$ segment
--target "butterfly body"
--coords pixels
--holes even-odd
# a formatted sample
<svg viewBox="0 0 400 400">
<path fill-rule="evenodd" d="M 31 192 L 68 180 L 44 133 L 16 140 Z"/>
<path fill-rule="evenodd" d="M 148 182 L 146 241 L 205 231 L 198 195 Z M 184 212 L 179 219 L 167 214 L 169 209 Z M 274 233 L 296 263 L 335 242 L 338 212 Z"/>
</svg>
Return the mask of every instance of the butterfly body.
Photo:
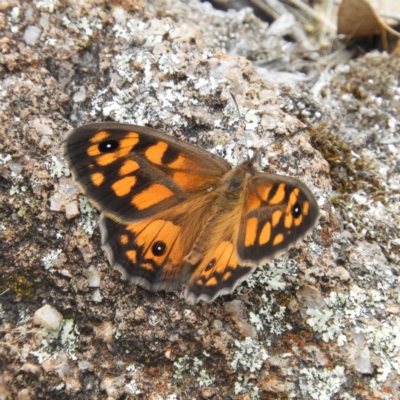
<svg viewBox="0 0 400 400">
<path fill-rule="evenodd" d="M 304 184 L 293 178 L 258 172 L 250 161 L 233 168 L 224 160 L 201 149 L 152 129 L 128 124 L 96 123 L 80 127 L 72 131 L 66 139 L 65 154 L 68 165 L 83 191 L 102 213 L 100 224 L 103 244 L 111 264 L 133 282 L 152 290 L 176 288 L 181 282 L 188 282 L 186 297 L 189 302 L 195 303 L 200 299 L 210 301 L 220 294 L 229 293 L 261 263 L 275 256 L 297 242 L 315 225 L 318 215 L 318 206 L 314 196 Z"/>
</svg>

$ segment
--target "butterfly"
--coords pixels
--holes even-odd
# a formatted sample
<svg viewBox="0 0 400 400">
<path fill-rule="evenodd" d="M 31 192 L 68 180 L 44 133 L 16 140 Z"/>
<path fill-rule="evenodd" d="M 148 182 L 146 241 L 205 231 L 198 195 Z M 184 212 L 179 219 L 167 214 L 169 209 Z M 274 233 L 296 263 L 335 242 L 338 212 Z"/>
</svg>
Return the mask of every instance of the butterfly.
<svg viewBox="0 0 400 400">
<path fill-rule="evenodd" d="M 64 142 L 64 155 L 68 166 L 80 188 L 101 213 L 100 224 L 102 244 L 111 265 L 134 283 L 150 290 L 173 289 L 187 282 L 185 297 L 191 305 L 201 300 L 210 302 L 219 295 L 231 293 L 259 265 L 283 252 L 303 238 L 315 226 L 319 213 L 317 201 L 307 186 L 295 178 L 258 172 L 252 162 L 247 161 L 233 168 L 227 161 L 200 148 L 151 128 L 119 123 L 91 123 L 72 130 Z"/>
</svg>

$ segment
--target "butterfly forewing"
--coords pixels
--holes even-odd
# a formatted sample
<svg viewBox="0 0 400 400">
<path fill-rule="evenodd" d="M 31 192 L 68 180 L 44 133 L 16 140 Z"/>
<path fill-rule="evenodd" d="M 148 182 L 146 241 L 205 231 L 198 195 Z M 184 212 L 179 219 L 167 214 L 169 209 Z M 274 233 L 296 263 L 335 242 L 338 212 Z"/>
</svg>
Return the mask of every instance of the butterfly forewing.
<svg viewBox="0 0 400 400">
<path fill-rule="evenodd" d="M 242 217 L 237 246 L 237 250 L 240 263 L 247 265 L 258 265 L 263 261 L 270 259 L 293 245 L 307 234 L 316 224 L 319 212 L 317 201 L 306 185 L 294 178 L 282 176 L 265 174 L 259 174 L 250 180 L 248 186 L 248 193 Z"/>
<path fill-rule="evenodd" d="M 196 147 L 149 128 L 125 124 L 106 123 L 84 125 L 72 131 L 66 140 L 65 155 L 69 168 L 85 193 L 94 204 L 107 215 L 121 222 L 128 222 L 147 218 L 177 206 L 193 193 L 197 194 L 207 190 L 218 182 L 222 175 L 231 168 L 227 162 Z"/>
</svg>

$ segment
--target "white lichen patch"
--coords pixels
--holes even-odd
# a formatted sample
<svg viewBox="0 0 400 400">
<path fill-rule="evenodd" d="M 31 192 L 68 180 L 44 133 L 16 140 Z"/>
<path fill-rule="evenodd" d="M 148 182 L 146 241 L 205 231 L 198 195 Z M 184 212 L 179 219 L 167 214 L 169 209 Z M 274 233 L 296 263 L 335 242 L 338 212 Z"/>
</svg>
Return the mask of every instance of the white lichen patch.
<svg viewBox="0 0 400 400">
<path fill-rule="evenodd" d="M 279 335 L 283 332 L 291 330 L 292 326 L 288 323 L 284 321 L 286 311 L 286 307 L 277 305 L 276 299 L 272 294 L 269 299 L 265 294 L 261 296 L 263 302 L 262 306 L 258 308 L 257 312 L 250 312 L 249 315 L 250 322 L 255 326 L 258 331 L 266 330 L 275 335 Z"/>
<path fill-rule="evenodd" d="M 204 364 L 201 360 L 196 357 L 190 357 L 187 355 L 179 358 L 178 361 L 174 362 L 174 366 L 178 370 L 173 374 L 174 378 L 179 379 L 183 379 L 185 374 L 187 373 L 192 376 L 195 377 L 200 387 L 205 386 L 209 386 L 215 381 L 215 377 L 208 373 L 208 371 L 204 369 L 199 368 Z"/>
<path fill-rule="evenodd" d="M 382 363 L 382 366 L 377 369 L 378 374 L 371 381 L 371 387 L 380 387 L 379 383 L 384 383 L 393 371 L 400 376 L 400 318 L 397 317 L 392 319 L 391 321 L 385 322 L 378 328 L 371 326 L 365 326 L 360 329 L 361 333 L 365 336 L 369 345 L 374 353 L 379 356 Z"/>
<path fill-rule="evenodd" d="M 338 345 L 341 346 L 347 341 L 346 337 L 342 334 L 344 326 L 344 324 L 340 322 L 340 317 L 331 310 L 321 310 L 309 308 L 306 312 L 309 317 L 306 321 L 309 326 L 316 332 L 323 333 L 322 338 L 326 343 L 336 337 L 338 338 Z M 328 325 L 327 323 L 332 317 L 332 322 Z"/>
<path fill-rule="evenodd" d="M 301 384 L 300 386 L 305 398 L 310 398 L 317 400 L 330 400 L 335 393 L 338 393 L 341 387 L 345 382 L 346 378 L 345 371 L 345 367 L 337 365 L 334 369 L 331 370 L 326 368 L 316 369 L 318 368 L 305 368 L 299 371 L 305 377 L 301 379 Z"/>
<path fill-rule="evenodd" d="M 12 156 L 9 154 L 5 154 L 7 155 L 0 154 L 0 165 L 5 165 L 9 163 L 12 159 Z"/>
<path fill-rule="evenodd" d="M 262 285 L 265 291 L 281 291 L 286 288 L 286 284 L 283 279 L 284 279 L 284 275 L 295 275 L 297 270 L 297 261 L 293 259 L 289 260 L 282 258 L 270 262 L 266 264 L 261 268 L 259 268 L 247 279 L 246 283 L 251 289 L 257 285 Z"/>
<path fill-rule="evenodd" d="M 235 340 L 235 345 L 238 349 L 233 356 L 233 360 L 230 364 L 233 370 L 235 371 L 239 368 L 247 371 L 254 372 L 257 370 L 260 370 L 264 362 L 268 358 L 268 354 L 261 343 L 249 337 L 247 337 L 242 341 Z"/>
<path fill-rule="evenodd" d="M 260 392 L 258 387 L 254 381 L 252 381 L 250 377 L 246 375 L 238 374 L 236 382 L 235 380 L 234 389 L 235 394 L 244 394 L 248 393 L 249 394 L 251 399 L 256 400 L 260 398 Z"/>
<path fill-rule="evenodd" d="M 50 330 L 47 328 L 43 328 L 43 338 L 41 341 L 41 346 L 38 350 L 30 351 L 31 355 L 35 356 L 40 364 L 49 359 L 56 359 L 61 354 L 65 354 L 70 360 L 77 360 L 76 351 L 79 333 L 78 328 L 73 319 L 65 319 L 62 325 L 58 335 L 54 335 L 54 331 Z"/>
<path fill-rule="evenodd" d="M 173 363 L 177 370 L 174 374 L 174 378 L 179 379 L 183 379 L 184 373 L 188 373 L 193 376 L 197 375 L 198 374 L 203 363 L 201 360 L 196 357 L 191 357 L 187 355 L 184 356 L 177 359 L 179 360 Z"/>
<path fill-rule="evenodd" d="M 24 183 L 24 178 L 22 175 L 11 172 L 12 185 L 9 192 L 10 195 L 13 196 L 20 193 L 24 193 L 26 192 L 28 188 Z"/>
<path fill-rule="evenodd" d="M 388 314 L 382 322 L 376 321 L 376 314 L 381 314 L 388 296 L 376 289 L 363 293 L 351 291 L 347 294 L 331 292 L 329 297 L 324 299 L 329 309 L 323 310 L 308 309 L 307 314 L 311 316 L 307 321 L 314 331 L 322 333 L 322 338 L 326 343 L 336 338 L 338 346 L 342 346 L 349 341 L 346 335 L 346 328 L 353 326 L 355 332 L 362 340 L 360 345 L 358 365 L 356 359 L 356 368 L 363 370 L 362 365 L 370 365 L 370 358 L 364 359 L 359 358 L 369 356 L 371 351 L 380 359 L 381 366 L 377 368 L 377 374 L 371 381 L 371 387 L 380 387 L 379 384 L 386 381 L 393 371 L 400 376 L 400 318 Z"/>
<path fill-rule="evenodd" d="M 125 392 L 132 395 L 137 395 L 141 393 L 141 392 L 139 389 L 136 381 L 132 379 L 129 383 L 124 386 Z"/>
<path fill-rule="evenodd" d="M 36 4 L 37 8 L 40 9 L 47 11 L 50 13 L 54 13 L 56 7 L 58 2 L 58 0 L 39 0 Z"/>
<path fill-rule="evenodd" d="M 70 359 L 75 360 L 77 359 L 76 352 L 76 347 L 78 343 L 79 332 L 78 328 L 73 319 L 66 319 L 62 328 L 60 337 L 61 339 L 62 350 L 67 354 Z"/>
<path fill-rule="evenodd" d="M 58 260 L 62 252 L 62 250 L 61 249 L 57 249 L 52 251 L 42 258 L 42 261 L 46 270 L 50 270 L 48 271 L 53 272 L 55 271 L 53 267 L 54 267 L 54 261 Z"/>
<path fill-rule="evenodd" d="M 44 164 L 46 168 L 49 172 L 53 179 L 58 179 L 62 177 L 63 176 L 70 176 L 70 172 L 63 161 L 61 161 L 58 157 L 54 156 L 52 156 L 52 161 L 50 162 L 45 162 Z"/>
<path fill-rule="evenodd" d="M 101 30 L 103 26 L 100 19 L 96 17 L 89 19 L 85 16 L 80 18 L 72 19 L 64 16 L 62 20 L 62 24 L 66 27 L 72 27 L 80 31 L 81 35 L 82 33 L 81 39 L 86 41 L 93 36 L 94 32 Z"/>
<path fill-rule="evenodd" d="M 93 233 L 97 225 L 97 220 L 94 215 L 98 213 L 96 210 L 85 197 L 79 197 L 79 208 L 82 215 L 81 216 L 78 223 L 83 229 L 87 235 L 91 236 Z"/>
<path fill-rule="evenodd" d="M 205 369 L 201 369 L 199 373 L 199 375 L 196 379 L 198 382 L 200 387 L 201 386 L 209 386 L 215 381 L 215 377 L 214 376 L 209 374 Z"/>
<path fill-rule="evenodd" d="M 12 33 L 18 33 L 19 31 L 18 23 L 20 22 L 21 12 L 19 7 L 13 7 L 11 10 L 8 22 L 9 27 Z"/>
</svg>

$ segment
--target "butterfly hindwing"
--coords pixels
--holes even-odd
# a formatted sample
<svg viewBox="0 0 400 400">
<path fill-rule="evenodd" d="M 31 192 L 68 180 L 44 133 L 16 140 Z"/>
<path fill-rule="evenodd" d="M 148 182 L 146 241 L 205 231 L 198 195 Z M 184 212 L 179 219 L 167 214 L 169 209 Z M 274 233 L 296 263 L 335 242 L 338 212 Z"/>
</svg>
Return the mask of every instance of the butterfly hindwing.
<svg viewBox="0 0 400 400">
<path fill-rule="evenodd" d="M 183 276 L 182 264 L 184 248 L 181 238 L 181 228 L 169 220 L 150 220 L 124 225 L 102 215 L 100 221 L 102 236 L 102 243 L 111 265 L 122 273 L 124 277 L 137 284 L 150 290 L 169 289 L 177 287 L 182 280 Z"/>
<path fill-rule="evenodd" d="M 232 168 L 227 162 L 196 147 L 149 128 L 125 124 L 112 123 L 96 124 L 83 125 L 72 131 L 66 140 L 65 155 L 69 168 L 89 199 L 105 214 L 120 222 L 128 222 L 143 219 L 177 206 L 193 193 L 204 191 L 215 184 L 225 172 Z"/>
<path fill-rule="evenodd" d="M 293 245 L 307 234 L 314 226 L 317 220 L 319 212 L 318 205 L 314 196 L 305 184 L 294 178 L 282 176 L 265 174 L 259 174 L 250 179 L 248 185 L 248 193 L 244 208 L 237 244 L 237 251 L 240 262 L 247 265 L 257 265 L 275 256 Z"/>
<path fill-rule="evenodd" d="M 189 303 L 195 304 L 201 299 L 210 303 L 216 297 L 222 294 L 226 294 L 232 292 L 236 286 L 246 278 L 254 269 L 253 267 L 239 266 L 235 246 L 232 242 L 226 240 L 220 242 L 216 249 L 207 253 L 191 275 L 186 292 L 186 297 Z"/>
</svg>

